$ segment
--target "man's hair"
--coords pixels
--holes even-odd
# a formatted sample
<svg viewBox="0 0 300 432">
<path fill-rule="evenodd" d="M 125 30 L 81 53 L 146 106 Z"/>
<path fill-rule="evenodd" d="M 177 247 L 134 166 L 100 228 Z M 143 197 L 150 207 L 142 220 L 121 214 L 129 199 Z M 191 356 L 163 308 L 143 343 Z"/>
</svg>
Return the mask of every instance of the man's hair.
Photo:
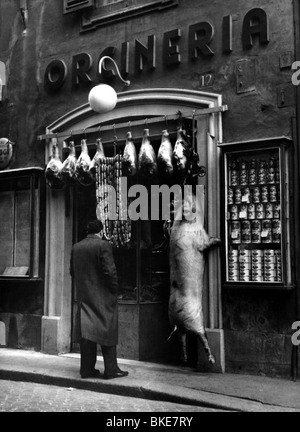
<svg viewBox="0 0 300 432">
<path fill-rule="evenodd" d="M 93 220 L 95 221 L 90 221 L 87 226 L 87 234 L 97 234 L 103 230 L 103 226 L 102 222 L 98 220 Z"/>
</svg>

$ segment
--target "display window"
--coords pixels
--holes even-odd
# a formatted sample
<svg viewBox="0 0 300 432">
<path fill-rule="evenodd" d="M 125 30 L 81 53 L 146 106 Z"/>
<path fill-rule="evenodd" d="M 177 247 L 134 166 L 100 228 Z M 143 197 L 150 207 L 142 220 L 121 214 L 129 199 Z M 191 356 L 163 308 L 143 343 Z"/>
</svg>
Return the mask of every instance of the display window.
<svg viewBox="0 0 300 432">
<path fill-rule="evenodd" d="M 225 226 L 226 248 L 226 284 L 239 285 L 292 287 L 290 253 L 291 241 L 290 237 L 289 186 L 289 156 L 287 142 L 276 145 L 276 140 L 271 144 L 258 146 L 252 143 L 247 149 L 243 145 L 239 149 L 225 151 L 224 165 L 226 190 L 225 195 L 225 212 L 226 222 Z"/>
<path fill-rule="evenodd" d="M 43 181 L 43 169 L 25 169 L 23 170 L 13 170 L 0 173 L 0 214 L 1 218 L 0 237 L 1 248 L 0 253 L 0 279 L 12 280 L 21 278 L 31 280 L 40 278 L 41 232 L 41 184 Z"/>
</svg>

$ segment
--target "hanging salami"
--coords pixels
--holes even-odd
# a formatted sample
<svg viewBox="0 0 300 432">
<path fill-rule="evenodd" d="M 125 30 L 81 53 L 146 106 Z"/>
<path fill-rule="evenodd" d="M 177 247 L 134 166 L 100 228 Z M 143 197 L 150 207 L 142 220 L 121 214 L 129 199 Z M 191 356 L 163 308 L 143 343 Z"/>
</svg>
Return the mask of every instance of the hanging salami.
<svg viewBox="0 0 300 432">
<path fill-rule="evenodd" d="M 97 161 L 96 166 L 97 200 L 97 218 L 103 222 L 104 228 L 104 234 L 107 240 L 116 248 L 129 246 L 131 238 L 131 222 L 127 215 L 127 209 L 122 199 L 121 180 L 123 173 L 122 167 L 123 165 L 123 159 L 121 155 L 118 155 L 113 158 L 102 158 Z"/>
</svg>

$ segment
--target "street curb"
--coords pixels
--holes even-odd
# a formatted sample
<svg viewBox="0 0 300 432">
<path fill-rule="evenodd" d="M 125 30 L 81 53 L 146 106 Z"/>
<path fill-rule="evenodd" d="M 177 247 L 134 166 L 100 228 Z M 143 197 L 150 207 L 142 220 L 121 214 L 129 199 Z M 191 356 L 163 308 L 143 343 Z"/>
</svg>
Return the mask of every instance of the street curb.
<svg viewBox="0 0 300 432">
<path fill-rule="evenodd" d="M 219 409 L 223 411 L 237 411 L 244 412 L 244 410 L 234 405 L 234 399 L 230 404 L 222 402 L 215 403 L 211 401 L 212 394 L 208 394 L 208 398 L 202 396 L 204 392 L 193 390 L 188 391 L 190 393 L 197 393 L 199 397 L 191 394 L 187 395 L 187 390 L 177 386 L 169 386 L 165 385 L 164 387 L 172 390 L 172 394 L 159 388 L 155 389 L 151 388 L 147 388 L 147 383 L 137 385 L 133 385 L 127 382 L 123 385 L 115 381 L 109 382 L 93 379 L 84 380 L 80 379 L 46 375 L 39 373 L 16 371 L 0 369 L 0 379 L 5 380 L 29 382 L 46 385 L 53 385 L 61 387 L 72 388 L 108 394 L 157 401 L 168 402 L 186 405 L 203 407 L 206 408 Z M 212 395 L 218 399 L 222 395 Z"/>
<path fill-rule="evenodd" d="M 148 400 L 167 402 L 185 405 L 201 407 L 230 412 L 295 412 L 295 409 L 279 406 L 265 404 L 255 400 L 198 390 L 192 389 L 187 389 L 180 386 L 164 384 L 151 384 L 147 381 L 136 380 L 132 379 L 129 381 L 125 378 L 120 381 L 113 380 L 109 381 L 94 379 L 84 379 L 65 377 L 38 372 L 19 371 L 6 369 L 0 369 L 0 379 L 5 380 L 29 382 L 46 385 L 53 385 L 61 387 L 70 388 L 126 397 L 130 397 Z"/>
</svg>

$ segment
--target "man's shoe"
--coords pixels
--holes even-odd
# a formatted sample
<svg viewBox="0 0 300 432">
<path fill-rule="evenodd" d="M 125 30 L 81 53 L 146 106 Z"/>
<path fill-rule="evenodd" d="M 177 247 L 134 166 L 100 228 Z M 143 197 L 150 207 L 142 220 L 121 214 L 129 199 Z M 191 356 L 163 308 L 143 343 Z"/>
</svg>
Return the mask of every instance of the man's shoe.
<svg viewBox="0 0 300 432">
<path fill-rule="evenodd" d="M 93 378 L 101 378 L 103 377 L 99 370 L 94 369 L 96 370 L 90 372 L 90 373 L 85 374 L 81 374 L 82 379 Z"/>
<path fill-rule="evenodd" d="M 115 372 L 110 374 L 106 373 L 104 373 L 104 379 L 109 380 L 109 379 L 122 378 L 128 376 L 129 373 L 127 371 L 123 371 L 119 369 Z"/>
</svg>

